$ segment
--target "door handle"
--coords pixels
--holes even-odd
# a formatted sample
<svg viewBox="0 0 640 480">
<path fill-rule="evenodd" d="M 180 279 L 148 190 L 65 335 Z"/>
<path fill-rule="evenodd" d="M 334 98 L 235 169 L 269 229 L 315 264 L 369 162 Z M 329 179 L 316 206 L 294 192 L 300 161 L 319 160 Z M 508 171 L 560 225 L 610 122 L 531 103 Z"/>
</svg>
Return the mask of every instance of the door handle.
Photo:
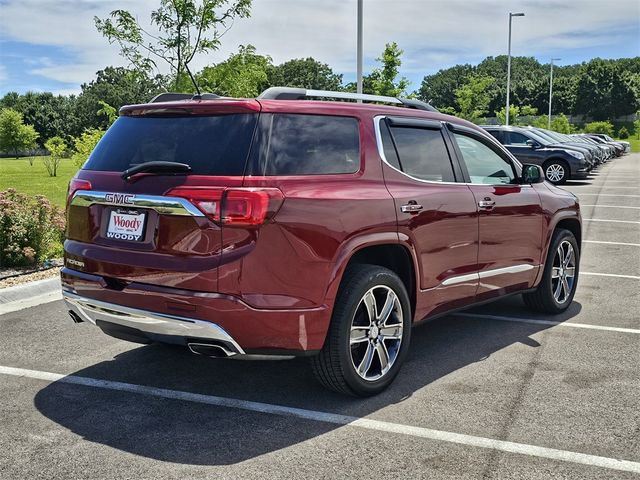
<svg viewBox="0 0 640 480">
<path fill-rule="evenodd" d="M 490 199 L 492 198 L 486 197 L 484 199 L 478 202 L 478 205 L 480 209 L 490 210 L 494 208 L 496 202 Z"/>
<path fill-rule="evenodd" d="M 401 212 L 406 213 L 416 213 L 420 212 L 423 208 L 423 206 L 418 204 L 414 202 L 409 203 L 401 206 Z"/>
</svg>

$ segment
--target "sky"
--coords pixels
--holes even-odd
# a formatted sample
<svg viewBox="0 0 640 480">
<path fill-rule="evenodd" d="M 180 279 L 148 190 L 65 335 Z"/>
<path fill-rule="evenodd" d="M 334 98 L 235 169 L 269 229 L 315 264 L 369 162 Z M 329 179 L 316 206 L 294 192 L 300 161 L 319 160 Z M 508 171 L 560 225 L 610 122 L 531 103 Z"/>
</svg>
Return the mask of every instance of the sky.
<svg viewBox="0 0 640 480">
<path fill-rule="evenodd" d="M 396 41 L 404 51 L 401 74 L 411 81 L 411 89 L 418 89 L 424 76 L 459 63 L 478 64 L 484 57 L 507 54 L 508 12 L 525 12 L 525 17 L 513 18 L 512 55 L 534 56 L 543 63 L 548 63 L 551 57 L 560 58 L 559 65 L 579 63 L 595 57 L 612 58 L 640 56 L 640 0 L 364 0 L 364 45 L 365 73 L 372 69 L 387 42 Z M 105 17 L 114 9 L 126 9 L 135 14 L 143 25 L 149 25 L 150 12 L 158 6 L 160 0 L 0 0 L 0 96 L 9 91 L 52 91 L 58 94 L 79 93 L 81 84 L 93 80 L 96 71 L 110 65 L 127 65 L 118 53 L 118 46 L 109 44 L 95 29 L 93 16 Z M 222 49 L 195 59 L 192 71 L 225 59 L 241 45 L 253 44 L 261 54 L 270 55 L 276 64 L 290 59 L 310 56 L 328 64 L 347 81 L 355 80 L 356 60 L 356 0 L 253 0 L 252 15 L 247 19 L 237 19 L 231 29 L 222 39 Z"/>
</svg>

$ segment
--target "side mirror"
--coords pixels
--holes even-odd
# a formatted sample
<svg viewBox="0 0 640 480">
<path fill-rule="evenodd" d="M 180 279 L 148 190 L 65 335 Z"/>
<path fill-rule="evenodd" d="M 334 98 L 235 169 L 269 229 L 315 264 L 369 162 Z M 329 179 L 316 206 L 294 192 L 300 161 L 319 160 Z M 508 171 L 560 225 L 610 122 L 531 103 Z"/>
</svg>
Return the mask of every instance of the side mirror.
<svg viewBox="0 0 640 480">
<path fill-rule="evenodd" d="M 545 179 L 544 172 L 541 166 L 537 165 L 529 164 L 524 164 L 522 170 L 522 184 L 531 184 L 542 183 Z"/>
<path fill-rule="evenodd" d="M 529 147 L 534 148 L 534 149 L 539 147 L 539 144 L 533 140 L 530 139 L 526 141 L 526 143 Z"/>
</svg>

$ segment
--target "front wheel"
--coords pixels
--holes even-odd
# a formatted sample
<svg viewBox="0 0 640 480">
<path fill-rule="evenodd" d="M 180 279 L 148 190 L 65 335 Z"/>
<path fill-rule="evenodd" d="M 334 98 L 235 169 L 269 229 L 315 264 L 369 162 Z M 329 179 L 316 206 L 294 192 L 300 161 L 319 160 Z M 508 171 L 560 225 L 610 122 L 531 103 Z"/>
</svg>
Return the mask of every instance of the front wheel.
<svg viewBox="0 0 640 480">
<path fill-rule="evenodd" d="M 579 270 L 579 251 L 576 239 L 572 232 L 564 229 L 558 229 L 553 234 L 541 282 L 533 293 L 525 294 L 523 296 L 526 305 L 531 308 L 546 313 L 557 314 L 562 312 L 568 308 L 574 297 L 577 285 Z"/>
<path fill-rule="evenodd" d="M 544 168 L 545 178 L 552 183 L 557 185 L 564 184 L 568 178 L 569 174 L 569 169 L 567 165 L 563 162 L 558 160 L 551 160 L 545 163 Z"/>
<path fill-rule="evenodd" d="M 317 379 L 327 388 L 350 395 L 367 396 L 379 393 L 389 385 L 397 374 L 409 348 L 411 329 L 411 312 L 408 294 L 401 280 L 394 272 L 382 267 L 371 265 L 352 265 L 345 273 L 338 295 L 324 347 L 318 355 L 312 358 L 312 366 Z"/>
</svg>

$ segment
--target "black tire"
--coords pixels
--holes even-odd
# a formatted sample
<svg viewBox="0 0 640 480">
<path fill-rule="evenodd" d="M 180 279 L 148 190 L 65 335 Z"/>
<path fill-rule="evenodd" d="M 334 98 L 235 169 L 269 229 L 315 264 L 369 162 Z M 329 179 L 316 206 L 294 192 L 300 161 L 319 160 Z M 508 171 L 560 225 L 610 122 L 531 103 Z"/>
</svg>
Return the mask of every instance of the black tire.
<svg viewBox="0 0 640 480">
<path fill-rule="evenodd" d="M 397 275 L 389 269 L 373 265 L 356 264 L 348 267 L 343 277 L 337 297 L 331 321 L 323 349 L 318 355 L 311 358 L 311 362 L 314 373 L 319 382 L 329 389 L 345 394 L 356 396 L 371 396 L 383 391 L 395 378 L 407 354 L 410 341 L 412 320 L 409 298 L 405 286 Z M 395 340 L 381 340 L 383 336 L 352 345 L 351 340 L 352 322 L 356 322 L 363 316 L 364 298 L 369 291 L 379 294 L 392 290 L 400 304 L 394 302 L 395 308 L 388 318 L 402 327 L 402 331 L 396 335 L 400 337 L 399 345 Z M 376 366 L 380 367 L 380 379 L 366 379 L 359 374 L 355 365 L 357 350 L 363 348 L 368 352 L 369 347 L 373 349 L 371 356 L 375 359 L 369 362 L 370 367 L 365 374 Z M 389 360 L 395 352 L 394 360 L 389 362 L 390 367 L 386 373 L 382 372 L 382 362 L 376 348 L 376 340 L 382 343 Z M 361 338 L 370 338 L 366 335 L 378 335 L 370 330 Z M 402 319 L 398 319 L 398 312 L 401 308 Z"/>
<path fill-rule="evenodd" d="M 545 178 L 552 183 L 556 185 L 561 185 L 565 183 L 570 177 L 570 168 L 568 164 L 564 161 L 559 159 L 552 159 L 544 162 L 543 169 L 545 174 Z M 560 169 L 563 173 L 562 178 L 556 179 L 553 175 L 547 174 L 550 173 L 550 169 Z"/>
<path fill-rule="evenodd" d="M 579 275 L 579 267 L 580 253 L 576 239 L 572 232 L 564 229 L 556 229 L 553 234 L 549 248 L 544 268 L 543 277 L 535 292 L 523 294 L 524 303 L 530 308 L 544 313 L 555 314 L 561 313 L 567 309 L 573 300 L 577 286 Z M 554 263 L 560 245 L 568 241 L 574 251 L 574 276 L 570 286 L 570 293 L 560 301 L 554 296 L 554 292 L 560 280 L 556 279 L 555 285 L 552 276 L 554 268 Z"/>
</svg>

